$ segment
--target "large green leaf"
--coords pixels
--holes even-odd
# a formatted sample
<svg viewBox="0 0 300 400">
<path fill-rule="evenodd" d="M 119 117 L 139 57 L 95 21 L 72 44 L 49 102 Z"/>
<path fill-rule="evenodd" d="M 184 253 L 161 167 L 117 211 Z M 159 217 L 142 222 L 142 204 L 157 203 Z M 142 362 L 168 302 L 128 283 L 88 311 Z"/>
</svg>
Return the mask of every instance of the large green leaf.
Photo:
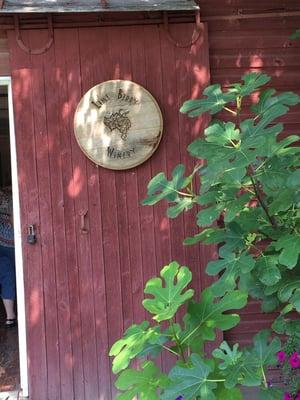
<svg viewBox="0 0 300 400">
<path fill-rule="evenodd" d="M 218 136 L 214 137 L 213 134 L 208 135 L 206 139 L 197 139 L 188 146 L 188 150 L 192 156 L 201 159 L 207 159 L 206 167 L 200 171 L 201 177 L 201 193 L 205 192 L 211 187 L 220 183 L 224 183 L 231 186 L 234 184 L 239 187 L 242 180 L 246 174 L 246 167 L 257 159 L 258 155 L 266 140 L 264 136 L 252 137 L 248 137 L 243 140 L 238 142 L 230 141 L 227 145 L 223 145 L 222 141 L 227 140 L 227 136 L 234 135 L 234 127 L 229 127 L 229 132 L 221 129 L 220 124 L 214 124 L 207 129 L 214 130 L 214 134 L 217 134 L 219 129 L 226 137 Z"/>
<path fill-rule="evenodd" d="M 221 204 L 216 204 L 209 207 L 202 209 L 197 215 L 197 225 L 201 227 L 207 226 L 212 224 L 219 216 L 223 209 L 223 205 Z"/>
<path fill-rule="evenodd" d="M 160 400 L 160 395 L 161 389 L 165 388 L 168 384 L 168 379 L 166 375 L 162 374 L 152 361 L 147 361 L 142 364 L 142 370 L 128 369 L 122 372 L 118 378 L 116 382 L 116 387 L 125 393 L 117 395 L 116 400 L 131 400 L 136 399 L 136 395 L 141 400 Z"/>
<path fill-rule="evenodd" d="M 163 279 L 157 277 L 152 279 L 147 282 L 144 292 L 153 296 L 152 298 L 148 298 L 143 301 L 144 308 L 154 315 L 156 315 L 152 318 L 159 322 L 173 318 L 179 307 L 192 297 L 195 292 L 191 289 L 184 291 L 192 279 L 192 275 L 189 269 L 184 266 L 181 267 L 175 260 L 163 268 L 160 274 Z"/>
<path fill-rule="evenodd" d="M 202 94 L 206 97 L 202 99 L 190 100 L 186 101 L 180 109 L 180 112 L 186 113 L 191 117 L 195 117 L 207 112 L 211 114 L 215 114 L 223 109 L 224 106 L 229 102 L 235 100 L 235 95 L 231 93 L 223 93 L 220 84 L 216 84 L 207 87 Z"/>
<path fill-rule="evenodd" d="M 185 168 L 182 164 L 178 164 L 174 169 L 172 173 L 172 180 L 168 181 L 164 173 L 160 173 L 155 176 L 149 183 L 147 188 L 148 190 L 147 194 L 147 198 L 142 201 L 142 205 L 153 205 L 163 199 L 166 199 L 171 202 L 175 202 L 179 198 L 178 191 L 186 187 L 190 183 L 190 179 L 184 177 Z"/>
<path fill-rule="evenodd" d="M 219 347 L 219 348 L 214 350 L 212 354 L 216 358 L 223 360 L 223 362 L 218 365 L 218 369 L 224 370 L 238 363 L 241 358 L 243 354 L 242 352 L 238 351 L 239 344 L 234 344 L 233 348 L 231 349 L 227 342 L 223 341 Z"/>
<path fill-rule="evenodd" d="M 253 362 L 257 362 L 259 367 L 262 368 L 269 366 L 275 365 L 277 363 L 277 359 L 276 355 L 278 351 L 280 351 L 281 347 L 281 343 L 279 338 L 275 338 L 269 343 L 270 334 L 270 330 L 264 330 L 255 335 L 253 341 L 254 345 L 251 351 L 251 357 Z"/>
<path fill-rule="evenodd" d="M 175 202 L 176 204 L 172 206 L 167 209 L 167 216 L 170 218 L 176 218 L 182 211 L 186 211 L 190 209 L 194 206 L 194 202 L 192 197 L 178 197 L 178 198 Z"/>
<path fill-rule="evenodd" d="M 293 269 L 297 264 L 300 252 L 300 236 L 296 234 L 283 234 L 278 240 L 275 244 L 275 249 L 281 251 L 279 258 L 279 262 L 283 265 L 287 266 L 288 268 Z"/>
<path fill-rule="evenodd" d="M 123 338 L 114 343 L 110 351 L 109 355 L 114 357 L 112 370 L 116 374 L 127 367 L 132 359 L 136 357 L 143 349 L 145 345 L 148 341 L 156 341 L 161 335 L 159 331 L 159 327 L 149 328 L 149 322 L 145 321 L 138 325 L 133 325 L 127 329 L 125 333 Z"/>
<path fill-rule="evenodd" d="M 265 157 L 270 158 L 276 156 L 283 157 L 290 154 L 296 154 L 300 152 L 299 147 L 291 146 L 291 144 L 295 144 L 300 138 L 296 135 L 290 135 L 289 137 L 279 140 L 274 134 L 273 136 L 269 135 L 268 137 L 265 137 L 265 141 L 263 145 L 258 149 L 258 155 L 261 157 Z M 263 164 L 266 160 L 261 160 Z"/>
<path fill-rule="evenodd" d="M 233 221 L 236 217 L 240 215 L 240 213 L 246 209 L 248 210 L 247 204 L 251 198 L 253 196 L 249 193 L 245 193 L 241 195 L 241 196 L 230 201 L 225 203 L 225 210 L 224 221 L 228 223 L 229 222 Z"/>
<path fill-rule="evenodd" d="M 225 293 L 232 290 L 236 287 L 236 281 L 240 275 L 244 273 L 248 273 L 254 268 L 255 262 L 253 258 L 248 253 L 244 253 L 237 255 L 225 250 L 221 251 L 221 256 L 224 258 L 214 261 L 210 261 L 207 266 L 206 271 L 208 275 L 217 275 L 221 272 L 224 271 L 217 281 L 213 283 L 212 288 L 213 293 L 217 296 L 221 296 Z"/>
<path fill-rule="evenodd" d="M 230 122 L 225 123 L 220 121 L 216 121 L 212 123 L 206 128 L 204 132 L 206 137 L 206 141 L 209 142 L 215 143 L 219 145 L 223 146 L 229 143 L 230 144 L 234 143 L 240 140 L 239 130 L 236 127 L 234 123 Z"/>
<path fill-rule="evenodd" d="M 216 399 L 213 391 L 217 386 L 217 383 L 208 381 L 208 377 L 212 369 L 210 366 L 205 363 L 198 354 L 192 354 L 190 358 L 190 367 L 186 367 L 176 366 L 170 371 L 169 376 L 171 383 L 165 390 L 161 396 L 161 400 L 175 400 L 178 396 L 182 395 L 185 400 L 194 400 L 198 395 L 203 400 L 212 400 Z"/>
<path fill-rule="evenodd" d="M 217 400 L 243 400 L 243 397 L 241 392 L 239 388 L 233 388 L 229 389 L 224 386 L 223 384 L 219 384 L 216 390 L 214 390 L 214 394 L 215 394 Z"/>
<path fill-rule="evenodd" d="M 288 178 L 290 174 L 289 170 L 288 170 L 290 162 L 286 158 L 284 159 L 280 157 L 274 157 L 266 162 L 265 167 L 262 171 L 259 176 L 259 180 L 263 187 L 265 193 L 269 196 L 273 196 L 277 197 L 277 193 L 278 195 L 282 189 L 286 187 L 286 183 Z"/>
<path fill-rule="evenodd" d="M 292 172 L 288 178 L 287 181 L 287 186 L 293 189 L 300 189 L 300 171 L 299 169 L 297 170 Z M 298 139 L 299 141 L 299 136 Z"/>
<path fill-rule="evenodd" d="M 247 304 L 247 294 L 238 290 L 230 292 L 222 298 L 216 299 L 214 294 L 210 288 L 206 288 L 202 293 L 200 302 L 197 303 L 193 301 L 189 302 L 187 314 L 184 318 L 186 328 L 184 333 L 180 339 L 182 343 L 186 343 L 194 349 L 201 345 L 202 342 L 206 340 L 215 340 L 216 335 L 215 331 L 217 328 L 225 331 L 237 325 L 240 320 L 239 315 L 224 313 L 230 310 L 242 309 Z"/>
<path fill-rule="evenodd" d="M 271 88 L 269 88 L 261 92 L 259 99 L 259 102 L 251 107 L 252 111 L 259 115 L 269 111 L 274 107 L 279 105 L 290 106 L 295 105 L 299 103 L 300 97 L 296 94 L 292 92 L 285 92 L 275 96 L 276 90 Z"/>
<path fill-rule="evenodd" d="M 278 266 L 278 256 L 276 255 L 266 255 L 262 254 L 261 256 L 257 258 L 256 264 L 256 268 L 258 273 L 259 280 L 264 284 L 268 286 L 272 286 L 279 282 L 281 278 L 281 274 L 279 269 Z"/>
<path fill-rule="evenodd" d="M 282 400 L 284 397 L 284 393 L 286 389 L 269 387 L 270 388 L 261 389 L 259 393 L 259 400 Z"/>
<path fill-rule="evenodd" d="M 296 277 L 293 279 L 287 280 L 286 282 L 282 283 L 282 284 L 278 290 L 278 297 L 281 302 L 286 303 L 284 302 L 289 302 L 293 305 L 294 305 L 297 311 L 300 312 L 300 279 Z"/>
<path fill-rule="evenodd" d="M 210 142 L 204 139 L 197 139 L 188 146 L 188 150 L 191 155 L 201 160 L 206 159 L 210 159 L 214 158 L 216 162 L 220 162 L 225 159 L 225 160 L 230 159 L 234 156 L 235 149 L 232 147 L 225 147 L 217 143 Z"/>
<path fill-rule="evenodd" d="M 184 240 L 184 245 L 193 245 L 199 242 L 202 242 L 206 244 L 213 244 L 222 242 L 224 238 L 224 231 L 223 229 L 213 228 L 208 228 L 206 229 L 192 237 L 189 237 Z"/>
<path fill-rule="evenodd" d="M 245 246 L 245 232 L 243 228 L 236 222 L 234 221 L 227 224 L 225 229 L 223 232 L 223 236 L 222 241 L 226 243 L 223 245 L 222 250 L 224 252 L 239 250 L 243 249 Z"/>
<path fill-rule="evenodd" d="M 271 78 L 267 75 L 262 73 L 251 72 L 246 74 L 242 77 L 242 81 L 244 81 L 244 85 L 241 85 L 241 86 L 239 90 L 239 94 L 242 96 L 246 96 L 252 93 L 262 86 L 269 82 Z"/>
<path fill-rule="evenodd" d="M 267 330 L 258 333 L 253 339 L 254 345 L 251 349 L 244 349 L 242 357 L 235 358 L 235 362 L 231 364 L 228 368 L 221 370 L 225 378 L 225 386 L 230 389 L 239 383 L 248 386 L 260 386 L 263 378 L 262 375 L 262 370 L 268 366 L 276 364 L 276 353 L 280 350 L 281 346 L 280 340 L 276 338 L 269 343 L 268 339 L 271 333 Z"/>
<path fill-rule="evenodd" d="M 192 237 L 189 237 L 184 240 L 184 245 L 190 245 L 198 243 L 200 241 L 206 244 L 212 244 L 224 242 L 226 243 L 223 246 L 223 251 L 230 251 L 243 249 L 245 245 L 245 233 L 240 224 L 239 224 L 234 221 L 227 224 L 225 229 L 212 228 L 208 228 L 199 233 Z"/>
<path fill-rule="evenodd" d="M 245 120 L 240 124 L 241 129 L 241 133 L 242 138 L 245 137 L 263 136 L 267 137 L 269 135 L 275 136 L 282 132 L 283 128 L 283 124 L 278 124 L 271 126 L 268 125 L 275 119 L 284 114 L 285 114 L 285 110 L 281 109 L 275 111 L 277 112 L 270 115 L 265 115 L 263 119 L 262 119 L 256 123 L 253 119 L 249 119 Z"/>
<path fill-rule="evenodd" d="M 138 358 L 145 358 L 149 356 L 149 357 L 156 358 L 163 349 L 163 345 L 170 340 L 170 339 L 166 332 L 164 332 L 160 334 L 162 335 L 153 336 L 155 337 L 150 337 L 148 341 L 144 343 L 142 351 L 138 354 L 137 355 Z"/>
<path fill-rule="evenodd" d="M 284 188 L 278 193 L 274 194 L 274 199 L 270 204 L 268 208 L 271 215 L 277 214 L 278 212 L 287 210 L 292 206 L 294 195 L 294 191 L 291 189 L 284 189 Z"/>
</svg>

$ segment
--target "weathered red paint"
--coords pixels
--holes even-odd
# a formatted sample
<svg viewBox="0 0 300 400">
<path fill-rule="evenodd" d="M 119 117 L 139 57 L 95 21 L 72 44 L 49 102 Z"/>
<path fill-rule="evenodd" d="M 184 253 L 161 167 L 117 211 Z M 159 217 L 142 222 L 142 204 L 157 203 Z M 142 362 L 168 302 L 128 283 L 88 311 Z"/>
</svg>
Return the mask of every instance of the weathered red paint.
<svg viewBox="0 0 300 400">
<path fill-rule="evenodd" d="M 158 274 L 162 266 L 175 259 L 191 268 L 195 275 L 194 286 L 198 291 L 208 283 L 203 271 L 206 260 L 212 256 L 213 248 L 191 247 L 185 249 L 182 245 L 183 238 L 196 232 L 194 214 L 171 222 L 166 217 L 164 204 L 154 207 L 140 207 L 140 201 L 146 194 L 146 184 L 154 174 L 162 170 L 169 172 L 182 160 L 192 168 L 192 163 L 187 159 L 186 146 L 203 128 L 205 120 L 191 121 L 177 112 L 184 99 L 199 95 L 209 81 L 207 35 L 203 25 L 200 40 L 191 48 L 175 49 L 159 26 L 144 26 L 55 30 L 54 46 L 44 55 L 26 55 L 16 44 L 13 32 L 9 34 L 15 110 L 23 231 L 25 235 L 27 224 L 36 224 L 39 241 L 34 247 L 24 243 L 26 304 L 27 310 L 30 393 L 32 400 L 57 399 L 99 399 L 108 400 L 114 397 L 108 350 L 112 344 L 133 321 L 140 322 L 146 317 L 141 306 L 145 281 Z M 135 169 L 117 172 L 99 168 L 84 156 L 77 144 L 73 132 L 73 115 L 80 98 L 89 88 L 102 81 L 119 78 L 132 80 L 144 86 L 155 96 L 163 111 L 165 126 L 162 142 L 158 150 L 149 161 Z M 194 23 L 170 26 L 173 35 L 185 41 L 193 35 Z M 48 34 L 44 31 L 31 30 L 24 35 L 27 45 L 36 47 Z M 88 234 L 81 234 L 81 214 L 87 211 Z M 170 359 L 164 358 L 161 363 L 168 369 Z"/>
</svg>

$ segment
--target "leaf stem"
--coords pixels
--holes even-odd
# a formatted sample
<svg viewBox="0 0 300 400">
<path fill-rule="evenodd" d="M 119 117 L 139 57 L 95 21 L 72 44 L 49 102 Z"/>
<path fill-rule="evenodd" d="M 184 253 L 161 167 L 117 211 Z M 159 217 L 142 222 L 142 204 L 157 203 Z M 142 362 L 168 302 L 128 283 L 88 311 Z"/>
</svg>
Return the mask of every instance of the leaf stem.
<svg viewBox="0 0 300 400">
<path fill-rule="evenodd" d="M 183 349 L 182 344 L 179 339 L 177 335 L 174 327 L 174 323 L 172 319 L 170 322 L 171 328 L 172 329 L 175 341 L 179 349 L 180 353 L 181 356 L 184 362 L 186 363 L 186 361 Z M 179 354 L 178 355 L 179 357 Z"/>
<path fill-rule="evenodd" d="M 223 108 L 227 111 L 236 116 L 238 114 L 233 110 L 232 110 L 229 108 L 225 106 Z"/>
<path fill-rule="evenodd" d="M 268 386 L 267 380 L 266 377 L 263 366 L 261 366 L 261 370 L 263 378 L 265 388 L 269 387 Z"/>
<path fill-rule="evenodd" d="M 182 340 L 181 344 L 185 343 L 201 326 L 203 324 L 198 324 L 200 325 L 196 326 L 196 328 L 195 328 Z"/>
<path fill-rule="evenodd" d="M 161 345 L 164 349 L 172 353 L 178 357 L 181 355 L 168 347 L 163 345 Z"/>
</svg>

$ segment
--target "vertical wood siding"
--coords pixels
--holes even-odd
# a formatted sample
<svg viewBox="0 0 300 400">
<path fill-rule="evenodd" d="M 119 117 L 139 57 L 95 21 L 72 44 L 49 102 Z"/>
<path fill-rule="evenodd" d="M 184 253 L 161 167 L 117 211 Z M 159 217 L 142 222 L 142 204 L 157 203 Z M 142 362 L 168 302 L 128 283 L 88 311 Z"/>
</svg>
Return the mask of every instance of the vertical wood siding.
<svg viewBox="0 0 300 400">
<path fill-rule="evenodd" d="M 177 112 L 184 99 L 198 96 L 209 81 L 207 35 L 203 24 L 201 37 L 192 48 L 176 49 L 158 26 L 73 29 L 55 29 L 55 44 L 45 55 L 29 56 L 17 47 L 13 32 L 9 35 L 11 55 L 23 231 L 25 236 L 27 224 L 36 224 L 38 241 L 34 247 L 24 243 L 26 307 L 27 312 L 30 390 L 31 400 L 108 400 L 114 397 L 108 350 L 113 343 L 133 321 L 138 323 L 146 318 L 141 305 L 145 281 L 157 274 L 162 266 L 175 259 L 191 268 L 195 277 L 193 285 L 198 291 L 208 283 L 203 271 L 207 260 L 212 257 L 214 249 L 209 247 L 182 247 L 184 237 L 196 233 L 195 216 L 191 214 L 173 221 L 166 218 L 164 204 L 153 207 L 140 207 L 140 201 L 146 196 L 146 185 L 152 176 L 163 170 L 170 174 L 173 168 L 181 161 L 193 167 L 186 154 L 186 146 L 203 128 L 205 120 L 192 121 Z M 73 133 L 73 118 L 75 109 L 82 95 L 91 87 L 108 79 L 130 79 L 144 86 L 155 96 L 163 111 L 165 127 L 161 145 L 151 159 L 135 169 L 118 172 L 98 167 L 85 157 L 78 146 Z M 35 30 L 26 32 L 23 39 L 32 47 L 37 47 L 46 40 L 47 32 Z M 194 23 L 171 26 L 172 34 L 184 42 L 191 37 Z M 80 213 L 87 211 L 89 235 L 80 233 Z M 166 369 L 171 361 L 165 357 L 162 362 Z"/>
<path fill-rule="evenodd" d="M 8 76 L 10 75 L 9 56 L 9 52 L 7 35 L 6 31 L 2 31 L 0 28 L 0 76 Z"/>
</svg>

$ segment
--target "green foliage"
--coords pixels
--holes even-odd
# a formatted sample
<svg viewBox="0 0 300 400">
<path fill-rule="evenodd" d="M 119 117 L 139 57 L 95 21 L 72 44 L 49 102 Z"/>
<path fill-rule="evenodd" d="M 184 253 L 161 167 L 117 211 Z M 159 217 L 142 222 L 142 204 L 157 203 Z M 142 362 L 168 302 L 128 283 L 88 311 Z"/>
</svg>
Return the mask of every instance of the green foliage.
<svg viewBox="0 0 300 400">
<path fill-rule="evenodd" d="M 154 319 L 159 322 L 173 318 L 179 307 L 192 297 L 194 293 L 193 289 L 189 289 L 183 293 L 182 292 L 190 282 L 192 278 L 192 274 L 187 267 L 180 267 L 177 262 L 173 262 L 162 269 L 160 275 L 164 280 L 165 285 L 163 287 L 163 281 L 159 278 L 154 278 L 148 281 L 146 286 L 144 292 L 153 296 L 153 298 L 144 300 L 143 305 L 150 313 L 155 314 Z"/>
<path fill-rule="evenodd" d="M 270 387 L 272 388 L 262 388 L 259 394 L 259 400 L 281 400 L 284 398 L 284 394 L 285 390 L 283 389 L 278 388 L 274 388 Z"/>
<path fill-rule="evenodd" d="M 216 296 L 221 295 L 227 292 L 227 291 L 236 287 L 236 280 L 241 274 L 248 273 L 254 268 L 255 262 L 251 255 L 244 253 L 237 254 L 227 251 L 223 249 L 222 253 L 220 254 L 221 258 L 218 260 L 209 262 L 207 266 L 206 272 L 210 275 L 218 275 L 221 271 L 225 270 L 219 280 L 216 281 L 212 286 L 213 291 Z"/>
<path fill-rule="evenodd" d="M 243 76 L 241 81 L 228 86 L 224 91 L 219 84 L 207 86 L 201 99 L 185 101 L 180 111 L 194 118 L 206 113 L 213 116 L 203 135 L 198 137 L 188 147 L 188 152 L 196 161 L 192 173 L 186 172 L 184 165 L 175 166 L 170 179 L 162 171 L 148 183 L 147 197 L 143 201 L 144 205 L 153 205 L 161 201 L 167 202 L 167 217 L 173 218 L 196 207 L 197 212 L 196 222 L 199 232 L 183 241 L 186 246 L 201 243 L 218 245 L 219 258 L 208 263 L 206 273 L 216 277 L 212 285 L 202 291 L 199 300 L 193 298 L 194 292 L 188 286 L 193 278 L 188 268 L 173 262 L 163 268 L 159 276 L 146 283 L 145 293 L 150 296 L 143 301 L 144 308 L 153 315 L 152 326 L 146 322 L 133 326 L 126 331 L 123 338 L 115 343 L 109 354 L 114 357 L 113 372 L 121 373 L 116 386 L 123 392 L 117 399 L 151 399 L 174 400 L 183 396 L 185 400 L 242 400 L 240 386 L 259 386 L 261 400 L 282 399 L 285 389 L 269 387 L 266 375 L 267 368 L 277 363 L 276 355 L 281 348 L 281 341 L 268 331 L 259 332 L 253 339 L 253 346 L 241 349 L 237 343 L 231 347 L 225 341 L 208 356 L 205 347 L 207 341 L 215 341 L 217 330 L 225 331 L 239 324 L 240 316 L 233 312 L 245 306 L 249 297 L 261 300 L 264 313 L 282 309 L 272 326 L 274 333 L 296 337 L 300 341 L 300 319 L 290 318 L 290 312 L 300 312 L 300 155 L 299 136 L 294 134 L 284 138 L 284 125 L 278 121 L 293 106 L 300 103 L 300 97 L 293 92 L 278 93 L 272 88 L 263 88 L 271 79 L 265 74 L 251 72 Z M 128 367 L 132 359 L 157 358 L 163 350 L 176 357 L 175 364 L 167 376 L 159 374 L 153 363 L 144 363 L 141 370 L 135 372 Z M 227 112 L 232 120 L 221 121 L 216 118 L 219 111 Z M 252 105 L 252 94 L 259 91 L 258 101 Z M 186 312 L 182 319 L 175 315 L 180 308 Z M 298 382 L 292 381 L 293 394 Z M 148 388 L 145 382 L 147 376 L 150 383 Z M 292 38 L 300 37 L 298 30 Z"/>
<path fill-rule="evenodd" d="M 272 311 L 281 303 L 290 303 L 300 310 L 300 296 L 293 282 L 299 278 L 300 228 L 300 162 L 298 141 L 300 137 L 295 135 L 279 140 L 278 136 L 283 130 L 283 125 L 275 120 L 288 112 L 290 107 L 300 103 L 300 97 L 292 92 L 278 93 L 272 87 L 265 90 L 260 88 L 271 79 L 265 74 L 250 73 L 242 77 L 242 82 L 230 85 L 226 92 L 218 85 L 213 85 L 207 88 L 203 99 L 188 101 L 182 106 L 181 111 L 193 117 L 209 112 L 215 114 L 221 110 L 229 111 L 233 121 L 225 122 L 214 119 L 205 130 L 203 138 L 198 138 L 187 147 L 191 156 L 206 162 L 189 176 L 181 179 L 187 185 L 178 193 L 176 212 L 184 212 L 193 207 L 200 206 L 197 216 L 197 224 L 202 230 L 193 237 L 186 238 L 184 244 L 191 245 L 201 242 L 208 244 L 220 244 L 219 260 L 211 261 L 207 267 L 207 274 L 220 277 L 211 287 L 215 296 L 223 295 L 239 285 L 251 295 L 262 300 L 263 311 Z M 248 107 L 243 107 L 244 99 L 256 90 L 261 90 L 258 102 Z M 240 114 L 246 108 L 254 114 L 252 118 L 242 119 Z M 193 181 L 200 178 L 200 191 L 195 193 Z M 149 193 L 153 204 L 160 201 L 159 197 L 153 198 Z M 261 249 L 261 243 L 267 239 L 270 243 Z M 184 203 L 178 208 L 183 199 L 187 200 L 188 208 Z M 172 199 L 164 197 L 173 208 Z M 218 227 L 212 226 L 217 221 L 222 221 Z"/>
<path fill-rule="evenodd" d="M 160 400 L 159 394 L 160 390 L 168 385 L 168 379 L 166 375 L 162 374 L 152 361 L 145 361 L 142 365 L 142 370 L 128 369 L 122 372 L 118 378 L 116 382 L 116 387 L 120 390 L 124 392 L 116 397 L 116 400 L 132 400 L 138 394 L 140 400 Z"/>
<path fill-rule="evenodd" d="M 281 346 L 280 340 L 276 337 L 269 345 L 268 340 L 270 333 L 270 331 L 262 331 L 255 336 L 253 341 L 254 343 L 253 348 L 249 349 L 248 348 L 238 351 L 238 345 L 234 345 L 233 349 L 231 350 L 227 343 L 223 342 L 219 348 L 213 352 L 214 357 L 224 360 L 219 366 L 221 373 L 225 378 L 225 387 L 232 388 L 239 383 L 240 383 L 246 386 L 257 386 L 261 384 L 264 377 L 262 373 L 267 366 L 276 364 L 276 353 L 280 350 Z"/>
<path fill-rule="evenodd" d="M 212 367 L 203 361 L 200 356 L 196 354 L 192 354 L 189 361 L 188 365 L 183 367 L 179 366 L 176 366 L 170 371 L 169 376 L 171 383 L 161 396 L 161 400 L 174 400 L 177 396 L 182 395 L 185 400 L 192 400 L 198 396 L 204 400 L 216 399 L 213 391 L 217 386 L 216 382 L 208 380 L 209 373 L 212 372 Z"/>
<path fill-rule="evenodd" d="M 152 342 L 157 340 L 159 333 L 157 328 L 149 328 L 149 323 L 145 321 L 139 325 L 133 325 L 125 331 L 124 337 L 116 342 L 112 347 L 109 354 L 111 356 L 115 356 L 113 363 L 113 372 L 117 373 L 126 368 L 129 364 L 130 360 L 134 358 L 142 351 L 144 347 L 147 342 Z"/>
<path fill-rule="evenodd" d="M 223 341 L 217 350 L 216 348 L 213 352 L 213 356 L 216 358 L 221 359 L 224 361 L 218 365 L 220 366 L 218 366 L 220 370 L 225 370 L 233 366 L 238 364 L 243 354 L 242 352 L 238 351 L 239 344 L 235 344 L 232 349 L 231 349 L 226 341 L 224 341 L 224 343 Z"/>
<path fill-rule="evenodd" d="M 234 309 L 234 310 L 243 308 L 247 302 L 247 295 L 244 293 L 237 290 L 226 294 L 226 295 L 217 301 L 211 289 L 207 289 L 203 290 L 200 302 L 191 301 L 188 306 L 187 315 L 184 317 L 186 333 L 181 335 L 182 344 L 187 343 L 189 344 L 193 351 L 200 351 L 205 341 L 211 341 L 215 340 L 216 334 L 216 328 L 225 331 L 232 328 L 238 324 L 240 320 L 239 314 L 223 314 L 230 310 Z"/>
<path fill-rule="evenodd" d="M 177 262 L 172 262 L 161 270 L 161 278 L 154 278 L 147 282 L 145 292 L 151 294 L 154 298 L 144 300 L 143 304 L 145 308 L 153 314 L 157 325 L 149 327 L 149 323 L 145 321 L 138 325 L 133 325 L 125 332 L 124 337 L 116 342 L 111 348 L 110 355 L 114 357 L 113 364 L 113 373 L 120 374 L 116 382 L 116 387 L 122 392 L 116 399 L 121 400 L 131 400 L 136 396 L 141 399 L 175 399 L 171 396 L 185 395 L 185 399 L 193 399 L 198 395 L 205 399 L 215 399 L 220 393 L 226 399 L 241 399 L 241 394 L 239 390 L 225 385 L 225 379 L 221 376 L 217 367 L 218 363 L 201 357 L 200 354 L 204 355 L 204 346 L 206 341 L 215 339 L 217 329 L 225 331 L 235 326 L 239 321 L 239 316 L 230 312 L 244 307 L 247 301 L 247 294 L 236 289 L 217 300 L 209 287 L 203 291 L 199 303 L 191 299 L 194 291 L 186 288 L 191 279 L 191 273 L 187 267 L 182 267 Z M 170 372 L 168 377 L 160 373 L 152 361 L 144 361 L 141 365 L 141 370 L 127 368 L 131 360 L 135 358 L 145 359 L 150 356 L 156 358 L 162 350 L 168 351 L 176 356 L 178 360 L 177 364 Z M 173 318 L 175 313 L 182 304 L 187 304 L 187 311 L 183 318 L 181 323 L 174 323 Z M 161 321 L 168 321 L 168 327 L 161 325 Z M 194 351 L 199 354 L 187 355 Z M 238 376 L 238 381 L 242 378 Z"/>
</svg>

